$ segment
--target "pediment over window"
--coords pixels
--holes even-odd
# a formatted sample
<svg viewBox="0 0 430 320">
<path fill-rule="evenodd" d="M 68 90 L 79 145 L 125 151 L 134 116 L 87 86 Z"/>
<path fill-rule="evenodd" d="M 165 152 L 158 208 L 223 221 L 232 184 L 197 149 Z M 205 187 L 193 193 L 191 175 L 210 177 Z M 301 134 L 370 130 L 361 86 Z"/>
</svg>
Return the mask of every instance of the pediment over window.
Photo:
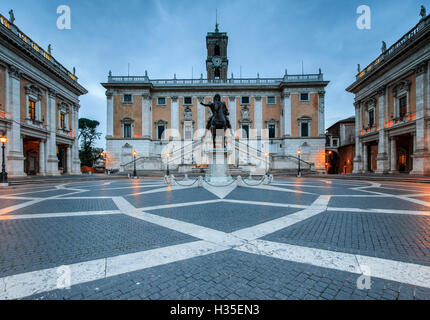
<svg viewBox="0 0 430 320">
<path fill-rule="evenodd" d="M 65 113 L 69 112 L 69 111 L 71 107 L 69 104 L 62 100 L 58 102 L 58 108 L 61 113 L 61 111 L 63 112 L 67 112 Z"/>
<path fill-rule="evenodd" d="M 122 118 L 120 121 L 122 122 L 120 123 L 126 124 L 130 124 L 134 123 L 134 119 L 127 117 Z"/>
<path fill-rule="evenodd" d="M 311 121 L 312 119 L 312 117 L 310 116 L 302 116 L 298 118 L 298 120 L 303 121 Z"/>
<path fill-rule="evenodd" d="M 396 97 L 397 95 L 397 94 L 403 91 L 405 91 L 409 92 L 411 87 L 412 82 L 409 80 L 402 80 L 397 83 L 396 83 L 392 89 L 392 93 L 393 92 Z"/>
<path fill-rule="evenodd" d="M 41 100 L 44 94 L 43 90 L 38 86 L 32 83 L 30 83 L 25 85 L 25 91 L 26 95 L 30 95 L 36 98 L 38 99 L 36 100 Z"/>
<path fill-rule="evenodd" d="M 158 125 L 156 126 L 161 125 L 166 125 L 169 123 L 167 121 L 163 120 L 158 120 L 155 122 L 155 125 Z"/>
</svg>

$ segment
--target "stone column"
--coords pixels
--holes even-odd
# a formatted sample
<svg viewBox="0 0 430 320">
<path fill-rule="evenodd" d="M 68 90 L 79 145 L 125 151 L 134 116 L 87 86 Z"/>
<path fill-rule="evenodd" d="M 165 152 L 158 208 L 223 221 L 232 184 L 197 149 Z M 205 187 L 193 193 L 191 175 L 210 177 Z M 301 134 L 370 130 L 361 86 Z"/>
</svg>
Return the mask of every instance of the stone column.
<svg viewBox="0 0 430 320">
<path fill-rule="evenodd" d="M 152 98 L 149 94 L 145 94 L 143 95 L 142 104 L 142 135 L 144 138 L 151 139 L 152 135 Z"/>
<path fill-rule="evenodd" d="M 39 175 L 43 176 L 46 175 L 46 156 L 45 158 L 46 153 L 46 149 L 45 147 L 46 143 L 43 139 L 39 144 Z"/>
<path fill-rule="evenodd" d="M 371 156 L 368 152 L 368 147 L 366 143 L 363 143 L 362 146 L 363 161 L 362 166 L 362 172 L 365 173 L 369 172 L 371 169 L 368 165 L 368 157 Z"/>
<path fill-rule="evenodd" d="M 361 103 L 359 102 L 354 103 L 355 109 L 355 120 L 356 118 L 355 125 L 355 157 L 353 161 L 354 163 L 353 173 L 361 173 L 363 168 L 362 161 L 362 149 L 363 151 L 362 143 L 360 142 L 361 120 Z"/>
<path fill-rule="evenodd" d="M 263 118 L 262 101 L 262 97 L 260 96 L 255 96 L 254 99 L 254 120 L 255 124 L 254 127 L 257 131 L 257 137 L 255 138 L 261 137 L 262 133 L 261 133 L 263 126 L 262 127 Z"/>
<path fill-rule="evenodd" d="M 81 173 L 81 164 L 79 156 L 79 105 L 74 105 L 72 108 L 72 123 L 73 131 L 75 139 L 73 143 L 72 150 L 72 166 L 71 173 L 75 175 L 80 175 Z"/>
<path fill-rule="evenodd" d="M 284 92 L 283 97 L 283 116 L 284 122 L 283 126 L 284 130 L 283 135 L 284 137 L 288 137 L 291 136 L 291 106 L 292 108 L 291 101 L 291 96 L 289 92 Z"/>
<path fill-rule="evenodd" d="M 47 97 L 48 102 L 47 105 L 47 128 L 49 132 L 48 137 L 46 142 L 47 158 L 47 162 L 46 171 L 47 175 L 52 175 L 56 176 L 60 175 L 58 171 L 58 160 L 56 146 L 56 133 L 57 129 L 56 122 L 56 91 L 49 89 Z"/>
<path fill-rule="evenodd" d="M 106 92 L 107 102 L 107 134 L 106 132 L 107 137 L 113 137 L 114 119 L 114 112 L 113 99 L 113 95 L 112 91 L 107 90 Z"/>
<path fill-rule="evenodd" d="M 72 162 L 73 154 L 73 145 L 68 145 L 67 148 L 67 160 L 66 158 L 67 164 L 67 171 L 66 173 L 70 175 L 71 173 L 72 175 L 72 166 L 73 160 Z"/>
<path fill-rule="evenodd" d="M 229 99 L 229 105 L 228 107 L 230 115 L 229 117 L 232 129 L 235 132 L 237 128 L 237 120 L 236 111 L 237 113 L 236 106 L 236 96 L 230 96 Z"/>
<path fill-rule="evenodd" d="M 427 91 L 429 90 L 427 80 L 427 62 L 419 64 L 415 69 L 416 77 L 416 139 L 415 151 L 413 155 L 413 170 L 410 174 L 425 174 L 430 172 L 430 156 L 425 144 L 426 144 L 426 137 L 428 133 L 426 131 L 425 124 L 426 104 L 428 104 L 427 97 Z"/>
<path fill-rule="evenodd" d="M 390 173 L 396 173 L 398 172 L 397 165 L 397 152 L 396 143 L 396 139 L 395 137 L 391 137 L 390 142 Z"/>
<path fill-rule="evenodd" d="M 385 108 L 387 107 L 386 98 L 386 89 L 385 85 L 378 90 L 379 101 L 378 99 L 378 112 L 379 120 L 378 124 L 379 130 L 378 152 L 377 159 L 377 166 L 376 173 L 381 173 L 379 174 L 387 173 L 389 170 L 387 151 L 387 139 L 385 129 L 385 120 L 384 122 Z"/>
<path fill-rule="evenodd" d="M 197 99 L 197 129 L 200 131 L 205 129 L 205 107 L 200 104 L 202 102 L 204 102 L 205 97 L 203 96 L 199 96 Z"/>
<path fill-rule="evenodd" d="M 13 120 L 11 124 L 11 128 L 8 135 L 9 140 L 8 144 L 9 150 L 7 160 L 8 165 L 9 163 L 9 176 L 27 176 L 24 172 L 24 160 L 22 140 L 20 128 L 21 118 L 20 87 L 20 79 L 22 75 L 21 71 L 13 65 L 9 69 L 9 86 L 8 99 L 10 107 L 9 108 L 9 118 Z"/>
<path fill-rule="evenodd" d="M 319 91 L 318 94 L 318 135 L 321 136 L 325 136 L 325 91 Z"/>
<path fill-rule="evenodd" d="M 177 131 L 179 134 L 179 109 L 178 98 L 177 96 L 173 96 L 172 98 L 171 96 L 171 128 L 173 131 L 171 132 L 173 132 Z"/>
</svg>

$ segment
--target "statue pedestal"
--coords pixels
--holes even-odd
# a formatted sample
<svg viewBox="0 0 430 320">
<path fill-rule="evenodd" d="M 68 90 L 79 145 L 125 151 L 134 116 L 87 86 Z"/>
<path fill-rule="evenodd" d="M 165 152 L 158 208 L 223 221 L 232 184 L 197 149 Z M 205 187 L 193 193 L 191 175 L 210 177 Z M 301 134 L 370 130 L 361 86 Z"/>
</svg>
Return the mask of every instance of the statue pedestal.
<svg viewBox="0 0 430 320">
<path fill-rule="evenodd" d="M 229 175 L 228 162 L 228 155 L 232 152 L 222 148 L 216 148 L 218 149 L 213 149 L 206 152 L 209 156 L 209 173 L 206 177 L 206 181 L 215 184 L 223 184 L 230 183 L 234 179 Z"/>
</svg>

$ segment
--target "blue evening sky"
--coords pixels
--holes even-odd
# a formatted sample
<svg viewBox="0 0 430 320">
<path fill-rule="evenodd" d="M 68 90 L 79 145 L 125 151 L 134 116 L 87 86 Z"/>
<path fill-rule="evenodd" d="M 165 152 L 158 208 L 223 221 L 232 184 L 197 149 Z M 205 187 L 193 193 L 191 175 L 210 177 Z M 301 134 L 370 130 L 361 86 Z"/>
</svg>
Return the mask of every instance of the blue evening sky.
<svg viewBox="0 0 430 320">
<path fill-rule="evenodd" d="M 229 39 L 228 55 L 230 61 L 229 73 L 239 77 L 241 68 L 243 77 L 256 77 L 257 73 L 262 77 L 281 77 L 287 68 L 289 74 L 299 74 L 302 70 L 302 60 L 305 73 L 316 73 L 321 66 L 325 79 L 331 81 L 326 90 L 326 128 L 338 120 L 354 115 L 353 95 L 345 91 L 346 87 L 354 81 L 358 62 L 363 68 L 379 55 L 382 39 L 390 46 L 419 21 L 420 5 L 425 5 L 430 12 L 429 0 L 341 0 L 163 0 L 1 0 L 0 13 L 7 17 L 10 9 L 14 9 L 17 26 L 37 43 L 45 49 L 52 43 L 54 57 L 70 71 L 75 65 L 80 82 L 90 93 L 81 98 L 81 109 L 80 116 L 99 120 L 104 137 L 106 127 L 106 102 L 105 91 L 99 83 L 106 81 L 109 70 L 115 75 L 127 75 L 129 62 L 131 75 L 143 75 L 146 69 L 151 79 L 172 78 L 176 72 L 177 78 L 191 78 L 193 68 L 195 77 L 206 76 L 205 63 L 206 54 L 205 41 L 206 32 L 214 30 L 216 8 L 219 16 L 220 31 L 228 33 Z M 56 25 L 57 15 L 56 10 L 59 5 L 68 5 L 72 10 L 72 30 L 57 30 Z M 360 5 L 368 5 L 371 9 L 371 30 L 359 30 L 355 24 L 359 15 L 355 12 Z M 105 146 L 103 137 L 98 146 Z"/>
</svg>

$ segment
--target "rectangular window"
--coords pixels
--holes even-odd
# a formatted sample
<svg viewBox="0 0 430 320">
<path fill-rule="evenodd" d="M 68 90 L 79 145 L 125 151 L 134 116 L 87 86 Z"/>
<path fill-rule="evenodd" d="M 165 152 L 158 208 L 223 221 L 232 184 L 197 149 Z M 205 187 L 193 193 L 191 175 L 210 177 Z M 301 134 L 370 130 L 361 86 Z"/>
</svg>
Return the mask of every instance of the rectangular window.
<svg viewBox="0 0 430 320">
<path fill-rule="evenodd" d="M 192 97 L 184 97 L 183 104 L 186 105 L 192 105 Z"/>
<path fill-rule="evenodd" d="M 337 139 L 333 139 L 333 147 L 337 147 L 338 145 L 338 140 Z"/>
<path fill-rule="evenodd" d="M 369 127 L 372 128 L 374 126 L 375 122 L 375 112 L 373 108 L 372 111 L 371 109 L 368 113 L 369 119 Z"/>
<path fill-rule="evenodd" d="M 399 117 L 404 117 L 406 115 L 407 111 L 407 98 L 406 96 L 399 98 Z"/>
<path fill-rule="evenodd" d="M 300 101 L 309 101 L 309 93 L 301 93 L 300 96 Z"/>
<path fill-rule="evenodd" d="M 242 106 L 244 104 L 250 104 L 250 97 L 246 96 L 247 97 L 243 97 L 241 98 L 241 102 Z"/>
<path fill-rule="evenodd" d="M 268 130 L 269 128 L 269 138 L 272 139 L 276 137 L 276 126 L 274 125 L 269 125 Z"/>
<path fill-rule="evenodd" d="M 165 130 L 165 126 L 163 125 L 159 125 L 157 128 L 157 139 L 161 140 L 163 138 L 163 134 Z"/>
<path fill-rule="evenodd" d="M 123 102 L 126 103 L 132 103 L 132 95 L 130 94 L 124 94 L 123 97 Z"/>
<path fill-rule="evenodd" d="M 61 129 L 65 129 L 65 115 L 64 113 L 60 113 L 60 127 Z"/>
<path fill-rule="evenodd" d="M 124 124 L 124 138 L 131 138 L 131 124 Z"/>
<path fill-rule="evenodd" d="M 276 98 L 274 96 L 271 96 L 267 97 L 267 104 L 276 104 Z"/>
<path fill-rule="evenodd" d="M 35 120 L 36 118 L 36 105 L 35 101 L 29 100 L 28 111 L 28 118 L 32 120 Z"/>
<path fill-rule="evenodd" d="M 157 100 L 157 105 L 166 105 L 166 98 L 164 97 L 159 97 Z"/>
<path fill-rule="evenodd" d="M 309 124 L 306 122 L 302 122 L 301 125 L 301 136 L 304 137 L 309 137 Z"/>
</svg>

